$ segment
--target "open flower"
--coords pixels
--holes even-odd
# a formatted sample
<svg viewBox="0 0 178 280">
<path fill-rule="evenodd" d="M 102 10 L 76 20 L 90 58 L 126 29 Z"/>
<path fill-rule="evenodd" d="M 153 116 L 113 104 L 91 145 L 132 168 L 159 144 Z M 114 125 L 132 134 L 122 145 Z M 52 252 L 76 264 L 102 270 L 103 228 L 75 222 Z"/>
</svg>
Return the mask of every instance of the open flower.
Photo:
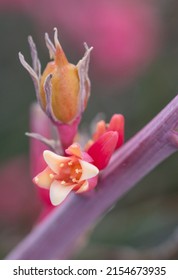
<svg viewBox="0 0 178 280">
<path fill-rule="evenodd" d="M 90 180 L 88 180 L 97 176 L 99 172 L 98 168 L 92 164 L 81 158 L 87 159 L 88 161 L 92 161 L 91 157 L 85 153 L 82 153 L 79 146 L 76 144 L 72 144 L 66 151 L 66 153 L 71 155 L 66 157 L 58 155 L 46 149 L 43 154 L 45 160 L 48 166 L 40 173 L 36 176 L 33 180 L 38 186 L 44 188 L 49 189 L 50 193 L 50 200 L 53 205 L 59 205 L 68 195 L 71 191 L 75 191 L 76 193 L 80 193 L 85 192 L 89 190 L 94 187 L 92 182 L 90 187 Z M 95 186 L 97 182 L 95 179 Z"/>
<path fill-rule="evenodd" d="M 54 45 L 51 41 L 47 33 L 45 35 L 46 44 L 52 61 L 48 63 L 42 75 L 41 74 L 41 67 L 36 48 L 34 43 L 32 37 L 29 37 L 29 43 L 31 51 L 31 55 L 33 64 L 33 68 L 26 62 L 23 55 L 19 52 L 19 57 L 22 64 L 30 74 L 34 83 L 37 97 L 39 103 L 42 108 L 55 124 L 71 124 L 77 120 L 85 109 L 90 95 L 90 82 L 88 76 L 88 71 L 91 49 L 85 44 L 86 51 L 83 58 L 78 63 L 76 66 L 68 62 L 68 61 L 58 39 L 58 33 L 56 28 L 54 28 Z"/>
</svg>

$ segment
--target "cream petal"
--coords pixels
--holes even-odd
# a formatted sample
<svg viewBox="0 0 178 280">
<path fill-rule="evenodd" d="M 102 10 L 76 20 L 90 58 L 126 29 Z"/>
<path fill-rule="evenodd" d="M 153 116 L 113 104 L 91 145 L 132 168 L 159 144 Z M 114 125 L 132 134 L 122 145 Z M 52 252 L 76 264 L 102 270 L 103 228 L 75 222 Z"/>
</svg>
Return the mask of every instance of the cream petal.
<svg viewBox="0 0 178 280">
<path fill-rule="evenodd" d="M 79 144 L 75 143 L 74 143 L 68 147 L 65 151 L 67 154 L 78 157 L 79 158 L 83 157 L 82 156 L 81 148 L 80 148 Z"/>
<path fill-rule="evenodd" d="M 63 201 L 71 191 L 74 187 L 75 186 L 74 184 L 69 186 L 65 186 L 60 183 L 60 181 L 54 180 L 52 184 L 51 183 L 50 192 L 50 197 L 51 203 L 55 206 L 56 206 L 63 202 Z"/>
<path fill-rule="evenodd" d="M 49 189 L 50 186 L 54 178 L 53 175 L 54 177 L 53 171 L 48 167 L 45 169 L 35 177 L 33 178 L 33 182 L 40 187 L 43 188 Z"/>
<path fill-rule="evenodd" d="M 48 150 L 45 150 L 43 153 L 44 160 L 45 160 L 48 165 L 53 171 L 54 172 L 57 174 L 59 173 L 59 165 L 64 162 L 68 160 L 68 158 L 60 156 Z"/>
<path fill-rule="evenodd" d="M 87 191 L 89 188 L 89 183 L 86 181 L 84 181 L 84 183 L 82 185 L 78 190 L 78 191 L 75 192 L 77 193 L 81 193 Z"/>
<path fill-rule="evenodd" d="M 95 166 L 94 165 L 82 160 L 79 160 L 80 163 L 82 168 L 82 175 L 80 179 L 80 181 L 86 180 L 90 178 L 94 177 L 99 173 L 99 169 Z"/>
</svg>

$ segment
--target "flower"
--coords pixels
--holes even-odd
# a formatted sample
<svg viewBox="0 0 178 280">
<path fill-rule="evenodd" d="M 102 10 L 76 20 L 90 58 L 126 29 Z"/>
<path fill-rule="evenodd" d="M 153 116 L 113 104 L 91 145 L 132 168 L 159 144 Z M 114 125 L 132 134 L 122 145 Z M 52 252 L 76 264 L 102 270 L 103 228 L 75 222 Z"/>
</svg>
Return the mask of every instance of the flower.
<svg viewBox="0 0 178 280">
<path fill-rule="evenodd" d="M 86 151 L 93 159 L 93 164 L 98 167 L 99 171 L 103 169 L 107 166 L 114 151 L 120 147 L 123 144 L 124 140 L 124 119 L 123 115 L 119 114 L 114 114 L 111 119 L 109 123 L 110 124 L 107 124 L 102 120 L 97 123 L 95 132 L 93 135 L 92 140 L 89 141 L 86 146 Z"/>
<path fill-rule="evenodd" d="M 53 152 L 46 150 L 43 152 L 43 156 L 48 166 L 32 180 L 40 187 L 44 188 L 49 189 L 51 203 L 56 206 L 63 202 L 63 201 L 68 195 L 71 191 L 75 191 L 75 193 L 80 193 L 85 192 L 96 186 L 97 180 L 97 176 L 99 172 L 98 168 L 89 162 L 93 161 L 91 157 L 85 153 L 82 152 L 78 144 L 74 143 L 66 150 L 66 154 L 70 156 L 62 156 L 58 155 Z M 89 184 L 91 178 L 96 179 Z"/>
<path fill-rule="evenodd" d="M 50 58 L 54 59 L 48 63 L 42 75 L 41 74 L 41 66 L 35 45 L 31 36 L 28 39 L 31 51 L 31 55 L 33 64 L 33 68 L 26 62 L 23 55 L 19 52 L 19 58 L 22 64 L 30 74 L 34 83 L 38 101 L 41 107 L 54 123 L 61 124 L 71 124 L 80 118 L 82 113 L 85 109 L 90 95 L 90 82 L 88 76 L 88 71 L 91 48 L 90 48 L 85 44 L 86 51 L 83 58 L 78 63 L 76 66 L 68 62 L 68 61 L 58 39 L 58 33 L 56 28 L 54 28 L 54 45 L 51 41 L 47 33 L 45 35 L 45 39 L 47 47 L 49 50 Z"/>
</svg>

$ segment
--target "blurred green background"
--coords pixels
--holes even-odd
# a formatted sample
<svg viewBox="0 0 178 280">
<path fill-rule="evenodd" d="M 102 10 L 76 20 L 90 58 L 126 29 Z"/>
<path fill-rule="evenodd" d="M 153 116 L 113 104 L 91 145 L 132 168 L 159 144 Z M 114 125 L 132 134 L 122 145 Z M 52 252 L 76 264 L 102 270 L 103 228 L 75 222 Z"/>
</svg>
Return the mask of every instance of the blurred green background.
<svg viewBox="0 0 178 280">
<path fill-rule="evenodd" d="M 35 99 L 35 93 L 31 79 L 19 63 L 18 56 L 20 50 L 30 62 L 30 54 L 26 37 L 31 34 L 36 42 L 43 70 L 48 60 L 48 53 L 44 41 L 44 33 L 48 31 L 52 39 L 54 26 L 58 27 L 60 40 L 67 56 L 72 63 L 76 64 L 83 54 L 84 50 L 82 45 L 84 41 L 94 46 L 90 66 L 90 76 L 92 84 L 92 92 L 88 107 L 84 114 L 82 124 L 88 126 L 98 112 L 104 112 L 107 121 L 115 113 L 122 113 L 126 120 L 126 140 L 130 138 L 146 124 L 176 95 L 178 86 L 178 4 L 176 0 L 166 1 L 129 1 L 114 0 L 110 1 L 61 1 L 24 1 L 20 0 L 12 1 L 0 1 L 0 144 L 0 240 L 0 253 L 1 259 L 30 231 L 38 217 L 42 206 L 31 182 L 29 167 L 29 140 L 24 135 L 29 126 L 29 106 Z M 176 231 L 178 224 L 178 190 L 177 155 L 174 155 L 141 181 L 137 186 L 120 200 L 115 207 L 102 218 L 90 233 L 88 240 L 83 239 L 84 247 L 73 257 L 82 259 L 155 258 L 178 258 L 178 245 Z"/>
</svg>

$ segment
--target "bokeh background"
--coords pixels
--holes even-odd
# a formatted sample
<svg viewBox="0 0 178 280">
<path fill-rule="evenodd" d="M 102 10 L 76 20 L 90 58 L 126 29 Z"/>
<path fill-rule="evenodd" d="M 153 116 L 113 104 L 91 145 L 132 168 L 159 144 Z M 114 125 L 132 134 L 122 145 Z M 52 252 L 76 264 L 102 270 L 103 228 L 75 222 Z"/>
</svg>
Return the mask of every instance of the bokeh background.
<svg viewBox="0 0 178 280">
<path fill-rule="evenodd" d="M 176 95 L 178 88 L 178 2 L 174 0 L 100 0 L 96 1 L 70 0 L 0 0 L 0 151 L 0 257 L 2 258 L 34 227 L 43 205 L 31 181 L 29 163 L 29 139 L 23 135 L 29 129 L 29 111 L 30 105 L 35 99 L 35 94 L 32 82 L 26 71 L 21 66 L 18 59 L 18 52 L 21 51 L 30 62 L 30 54 L 26 37 L 31 34 L 36 42 L 43 70 L 48 60 L 48 53 L 44 41 L 44 35 L 46 31 L 53 37 L 53 26 L 58 28 L 60 41 L 70 61 L 75 64 L 82 56 L 84 52 L 83 41 L 94 48 L 91 58 L 90 71 L 90 76 L 92 84 L 92 93 L 88 107 L 83 117 L 82 126 L 87 127 L 98 112 L 104 112 L 107 121 L 113 113 L 123 113 L 126 120 L 126 140 L 130 138 L 148 122 Z M 132 259 L 157 258 L 173 259 L 178 257 L 178 186 L 177 155 L 174 155 L 147 176 L 130 192 L 126 195 L 107 213 L 101 219 L 82 240 L 83 248 L 77 251 L 73 257 L 79 259 Z"/>
</svg>

